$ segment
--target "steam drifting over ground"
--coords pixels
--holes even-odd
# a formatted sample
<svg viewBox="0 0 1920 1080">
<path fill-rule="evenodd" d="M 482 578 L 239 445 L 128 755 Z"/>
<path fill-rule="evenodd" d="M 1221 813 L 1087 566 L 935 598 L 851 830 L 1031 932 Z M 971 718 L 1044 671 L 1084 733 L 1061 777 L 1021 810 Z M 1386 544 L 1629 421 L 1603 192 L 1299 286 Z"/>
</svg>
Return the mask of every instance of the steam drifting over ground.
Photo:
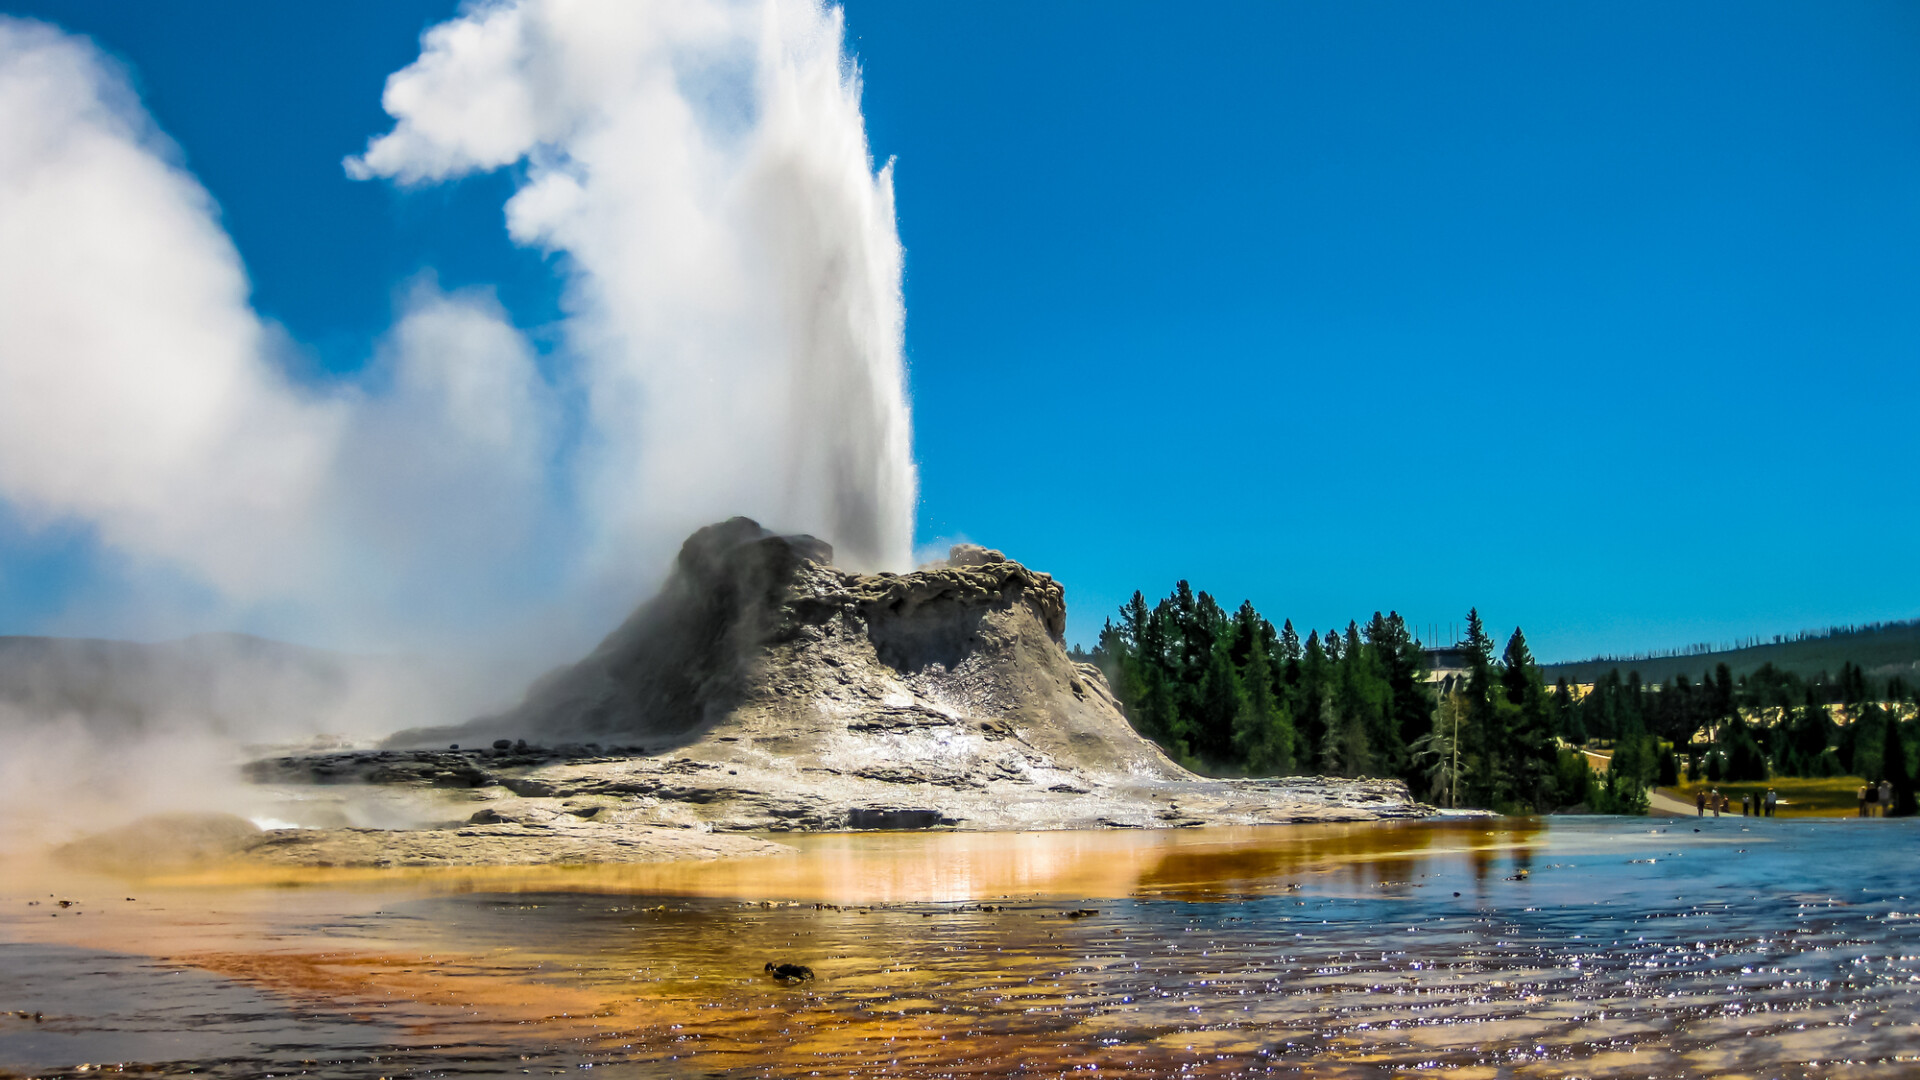
<svg viewBox="0 0 1920 1080">
<path fill-rule="evenodd" d="M 409 649 L 487 658 L 502 693 L 531 671 L 599 636 L 656 581 L 681 539 L 697 525 L 740 513 L 828 539 L 855 569 L 908 568 L 915 486 L 902 362 L 901 250 L 895 233 L 890 168 L 873 166 L 839 12 L 804 0 L 587 4 L 522 0 L 479 4 L 424 35 L 419 60 L 390 78 L 383 102 L 396 123 L 344 164 L 352 178 L 418 186 L 513 166 L 522 180 L 503 212 L 512 239 L 556 254 L 567 310 L 558 350 L 546 365 L 487 291 L 444 293 L 428 278 L 415 283 L 362 378 L 319 385 L 287 375 L 284 334 L 250 309 L 246 272 L 209 196 L 146 114 L 122 71 L 89 42 L 35 22 L 0 19 L 0 427 L 0 501 L 30 522 L 84 525 L 130 567 L 134 584 L 185 579 L 231 621 L 359 649 Z"/>
</svg>

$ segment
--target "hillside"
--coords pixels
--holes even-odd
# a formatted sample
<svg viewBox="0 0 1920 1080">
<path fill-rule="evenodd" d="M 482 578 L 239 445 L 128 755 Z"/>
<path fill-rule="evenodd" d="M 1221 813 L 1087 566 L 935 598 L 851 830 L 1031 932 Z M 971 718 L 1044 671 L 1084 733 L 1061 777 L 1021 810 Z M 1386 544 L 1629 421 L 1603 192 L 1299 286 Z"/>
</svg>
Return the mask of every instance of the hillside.
<svg viewBox="0 0 1920 1080">
<path fill-rule="evenodd" d="M 0 636 L 0 731 L 15 734 L 43 724 L 71 724 L 95 736 L 124 737 L 183 730 L 254 740 L 307 737 L 318 733 L 348 731 L 369 736 L 429 713 L 430 696 L 418 672 L 395 660 L 351 655 L 237 634 L 204 634 L 178 640 L 152 643 L 70 638 Z"/>
<path fill-rule="evenodd" d="M 1616 667 L 1623 673 L 1638 671 L 1645 683 L 1667 682 L 1682 673 L 1695 680 L 1724 662 L 1736 678 L 1769 663 L 1808 679 L 1837 675 L 1845 662 L 1852 662 L 1865 670 L 1870 679 L 1881 682 L 1896 674 L 1910 683 L 1920 682 L 1920 620 L 1855 628 L 1837 628 L 1784 641 L 1723 650 L 1695 652 L 1685 655 L 1632 658 L 1602 658 L 1542 665 L 1543 676 L 1550 682 L 1562 677 L 1573 683 L 1592 682 Z"/>
</svg>

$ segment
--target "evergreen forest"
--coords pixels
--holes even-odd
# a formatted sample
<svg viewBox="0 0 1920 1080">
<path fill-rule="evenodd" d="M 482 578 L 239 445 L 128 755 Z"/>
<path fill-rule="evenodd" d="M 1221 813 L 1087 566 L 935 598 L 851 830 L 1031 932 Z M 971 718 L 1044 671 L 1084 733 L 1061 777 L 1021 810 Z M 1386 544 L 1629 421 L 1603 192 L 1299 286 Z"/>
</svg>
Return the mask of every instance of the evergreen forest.
<svg viewBox="0 0 1920 1080">
<path fill-rule="evenodd" d="M 1323 775 L 1403 778 L 1415 795 L 1438 805 L 1524 813 L 1578 808 L 1597 813 L 1645 813 L 1649 788 L 1688 778 L 1763 780 L 1771 776 L 1885 776 L 1894 783 L 1904 812 L 1911 812 L 1920 720 L 1912 720 L 1914 692 L 1897 678 L 1876 686 L 1852 663 L 1835 679 L 1808 679 L 1767 666 L 1735 680 L 1724 663 L 1695 682 L 1681 674 L 1651 687 L 1614 669 L 1587 687 L 1559 679 L 1549 687 L 1519 628 L 1499 648 L 1476 610 L 1468 612 L 1458 675 L 1441 683 L 1429 678 L 1429 654 L 1396 612 L 1301 637 L 1290 619 L 1276 627 L 1247 601 L 1231 612 L 1184 580 L 1154 605 L 1137 592 L 1103 628 L 1095 649 L 1073 655 L 1101 668 L 1136 728 L 1194 771 L 1223 776 Z M 1610 753 L 1610 769 L 1595 773 L 1582 746 Z"/>
<path fill-rule="evenodd" d="M 1889 780 L 1896 794 L 1895 813 L 1913 814 L 1916 760 L 1920 755 L 1920 726 L 1915 689 L 1897 675 L 1876 683 L 1857 665 L 1844 661 L 1837 677 L 1808 678 L 1767 665 L 1736 679 L 1722 662 L 1696 682 L 1679 673 L 1663 684 L 1644 685 L 1637 670 L 1623 678 L 1616 667 L 1597 680 L 1584 695 L 1578 695 L 1563 676 L 1552 691 L 1560 736 L 1572 743 L 1597 742 L 1632 747 L 1641 758 L 1652 758 L 1652 774 L 1662 786 L 1686 780 L 1757 782 L 1776 777 L 1859 777 L 1871 782 Z"/>
</svg>

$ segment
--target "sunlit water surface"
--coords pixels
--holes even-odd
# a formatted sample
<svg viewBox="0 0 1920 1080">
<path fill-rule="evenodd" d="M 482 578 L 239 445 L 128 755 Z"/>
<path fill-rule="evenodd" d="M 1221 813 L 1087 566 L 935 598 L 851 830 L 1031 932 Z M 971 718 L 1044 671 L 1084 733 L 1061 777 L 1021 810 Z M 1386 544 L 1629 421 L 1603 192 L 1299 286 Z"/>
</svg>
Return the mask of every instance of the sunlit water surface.
<svg viewBox="0 0 1920 1080">
<path fill-rule="evenodd" d="M 225 874 L 132 883 L 15 863 L 0 866 L 0 1010 L 0 1072 L 67 1076 L 106 1066 L 134 1074 L 365 1076 L 573 1075 L 660 1076 L 1610 1076 L 1887 1077 L 1920 1075 L 1920 822 L 1721 819 L 1520 820 L 1104 833 L 801 836 L 799 855 L 704 864 L 514 870 Z M 787 987 L 762 974 L 767 960 L 809 964 L 818 978 Z"/>
</svg>

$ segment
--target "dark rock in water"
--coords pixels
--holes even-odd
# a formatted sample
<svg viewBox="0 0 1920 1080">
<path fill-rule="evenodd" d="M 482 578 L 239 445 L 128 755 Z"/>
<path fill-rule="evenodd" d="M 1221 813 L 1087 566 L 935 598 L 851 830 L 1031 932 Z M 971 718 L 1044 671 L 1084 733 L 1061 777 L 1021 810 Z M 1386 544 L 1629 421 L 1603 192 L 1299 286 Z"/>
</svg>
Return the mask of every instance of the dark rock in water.
<svg viewBox="0 0 1920 1080">
<path fill-rule="evenodd" d="M 483 756 L 397 749 L 255 762 L 249 773 L 257 779 L 387 783 L 467 789 L 506 820 L 551 822 L 565 817 L 577 827 L 656 825 L 711 830 L 1166 827 L 1427 816 L 1400 782 L 1295 778 L 1261 781 L 1204 780 L 1182 769 L 1130 726 L 1098 669 L 1072 663 L 1063 646 L 1065 592 L 1056 581 L 988 549 L 958 545 L 945 562 L 913 573 L 860 575 L 834 568 L 829 546 L 809 536 L 777 536 L 738 517 L 689 537 L 664 588 L 581 661 L 540 678 L 514 709 L 459 726 L 402 733 L 392 747 L 491 742 L 497 749 Z M 553 750 L 499 744 L 530 732 Z M 561 803 L 594 800 L 590 817 Z"/>
<path fill-rule="evenodd" d="M 511 749 L 514 745 L 512 740 L 504 738 L 494 740 L 492 745 L 494 750 L 504 750 Z"/>
<path fill-rule="evenodd" d="M 929 829 L 944 824 L 950 825 L 958 824 L 957 820 L 945 818 L 941 811 L 933 809 L 859 807 L 849 810 L 847 824 L 849 828 L 859 830 L 916 830 Z"/>
</svg>

